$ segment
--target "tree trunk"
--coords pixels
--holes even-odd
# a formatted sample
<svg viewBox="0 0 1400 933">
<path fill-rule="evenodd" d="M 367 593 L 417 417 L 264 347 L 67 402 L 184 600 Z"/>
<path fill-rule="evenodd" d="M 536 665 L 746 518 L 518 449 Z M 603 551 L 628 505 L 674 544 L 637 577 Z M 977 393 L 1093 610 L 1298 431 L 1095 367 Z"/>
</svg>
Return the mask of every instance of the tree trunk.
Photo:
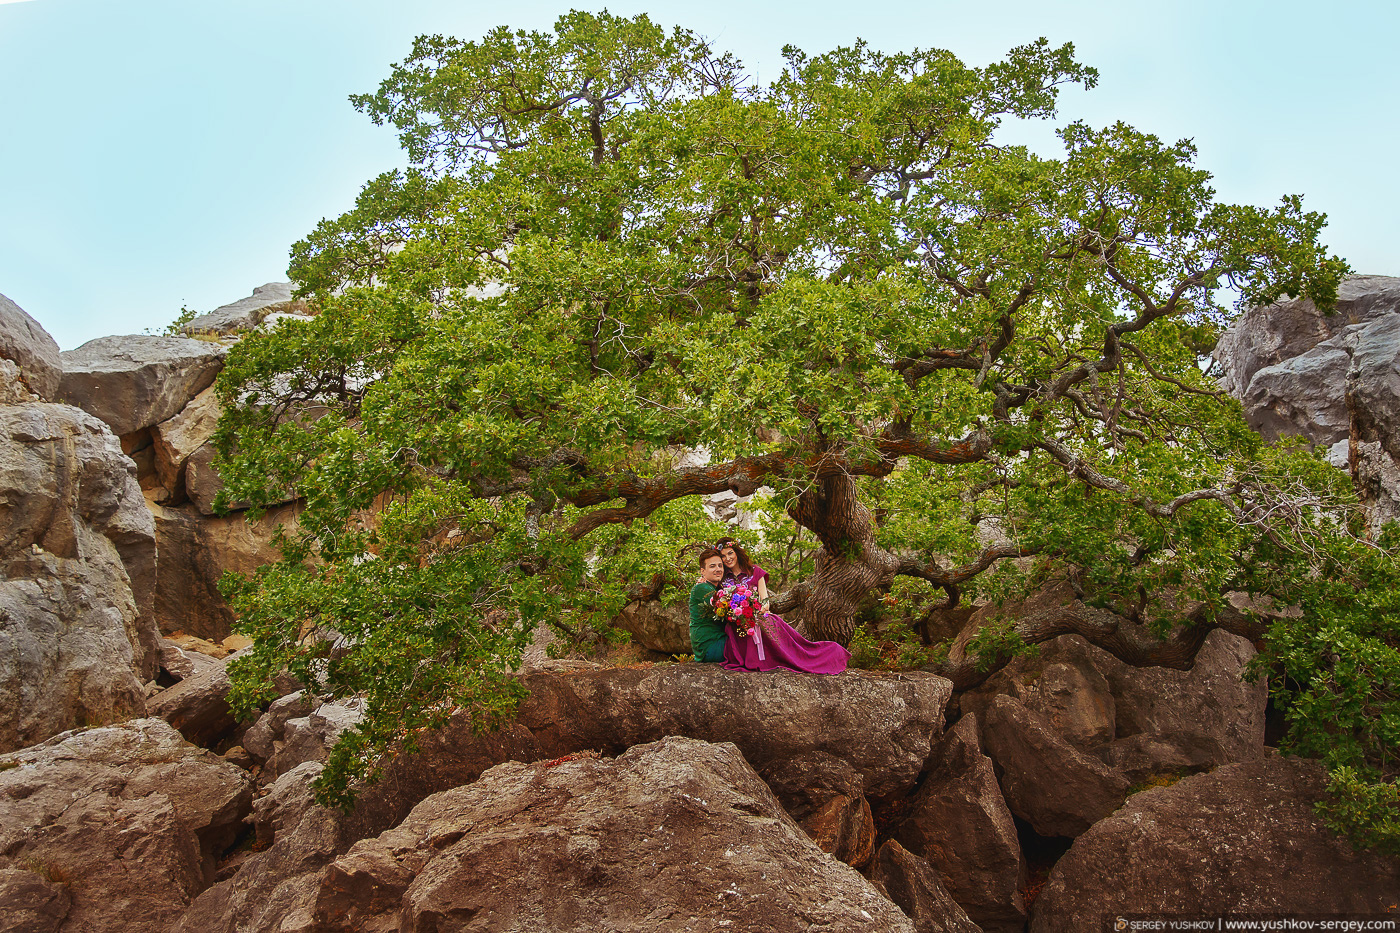
<svg viewBox="0 0 1400 933">
<path fill-rule="evenodd" d="M 854 634 L 856 614 L 863 600 L 872 588 L 892 580 L 899 565 L 898 559 L 875 544 L 871 512 L 859 501 L 856 478 L 844 473 L 834 473 L 819 478 L 814 486 L 802 494 L 788 512 L 793 519 L 816 534 L 824 547 L 816 560 L 815 572 L 800 611 L 800 621 L 813 639 L 837 641 L 845 647 Z"/>
</svg>

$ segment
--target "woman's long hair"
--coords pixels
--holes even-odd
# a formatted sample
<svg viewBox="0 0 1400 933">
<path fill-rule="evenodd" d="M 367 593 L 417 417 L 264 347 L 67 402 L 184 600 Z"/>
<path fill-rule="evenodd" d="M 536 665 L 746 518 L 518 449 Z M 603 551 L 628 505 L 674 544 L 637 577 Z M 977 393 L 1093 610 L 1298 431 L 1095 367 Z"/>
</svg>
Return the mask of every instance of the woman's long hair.
<svg viewBox="0 0 1400 933">
<path fill-rule="evenodd" d="M 723 538 L 715 543 L 715 549 L 721 552 L 727 548 L 734 548 L 737 559 L 736 577 L 749 576 L 753 575 L 754 567 L 752 561 L 744 548 L 733 538 Z"/>
</svg>

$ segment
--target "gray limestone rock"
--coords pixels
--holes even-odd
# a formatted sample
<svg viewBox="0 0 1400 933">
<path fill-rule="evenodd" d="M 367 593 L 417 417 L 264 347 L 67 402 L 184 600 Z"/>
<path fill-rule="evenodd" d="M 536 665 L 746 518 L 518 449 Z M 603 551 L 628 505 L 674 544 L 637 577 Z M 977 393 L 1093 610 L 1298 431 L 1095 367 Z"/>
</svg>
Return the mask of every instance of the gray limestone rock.
<svg viewBox="0 0 1400 933">
<path fill-rule="evenodd" d="M 1258 371 L 1303 354 L 1352 325 L 1377 319 L 1400 311 L 1400 278 L 1369 275 L 1349 276 L 1339 288 L 1337 305 L 1330 314 L 1324 314 L 1308 299 L 1288 299 L 1272 305 L 1248 309 L 1219 340 L 1212 356 L 1223 373 L 1221 384 L 1233 396 L 1242 397 Z"/>
<path fill-rule="evenodd" d="M 254 288 L 252 295 L 219 307 L 212 311 L 195 317 L 182 327 L 182 331 L 188 335 L 206 334 L 223 335 L 249 330 L 261 323 L 275 308 L 293 301 L 293 284 L 289 282 L 273 282 Z"/>
<path fill-rule="evenodd" d="M 64 733 L 34 747 L 0 756 L 0 851 L 20 864 L 40 867 L 53 878 L 62 878 L 72 895 L 63 929 L 93 933 L 139 933 L 170 928 L 196 894 L 212 880 L 215 861 L 234 840 L 252 803 L 252 782 L 244 771 L 186 743 L 164 721 L 144 719 L 110 727 Z"/>
<path fill-rule="evenodd" d="M 0 359 L 13 361 L 17 365 L 20 378 L 29 390 L 45 401 L 53 401 L 58 391 L 63 369 L 58 345 L 39 323 L 10 299 L 0 293 Z"/>
<path fill-rule="evenodd" d="M 102 419 L 119 435 L 126 435 L 164 422 L 180 413 L 192 399 L 211 385 L 221 369 L 228 350 L 217 343 L 181 337 L 135 335 L 102 337 L 62 354 L 63 376 L 59 391 L 60 398 Z"/>
<path fill-rule="evenodd" d="M 0 749 L 20 748 L 72 727 L 116 721 L 145 713 L 143 684 L 154 677 L 162 652 L 151 608 L 156 555 L 152 522 L 136 483 L 132 465 L 105 424 L 66 404 L 33 403 L 0 408 L 0 589 Z"/>
</svg>

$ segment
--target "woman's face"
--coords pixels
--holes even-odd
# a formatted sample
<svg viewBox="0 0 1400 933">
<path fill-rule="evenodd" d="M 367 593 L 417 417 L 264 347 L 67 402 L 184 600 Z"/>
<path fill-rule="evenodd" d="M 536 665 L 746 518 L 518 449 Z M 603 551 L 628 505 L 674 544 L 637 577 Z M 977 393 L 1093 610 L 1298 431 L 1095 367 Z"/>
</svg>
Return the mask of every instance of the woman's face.
<svg viewBox="0 0 1400 933">
<path fill-rule="evenodd" d="M 737 570 L 738 566 L 738 557 L 734 547 L 726 547 L 721 552 L 725 568 L 731 571 Z"/>
</svg>

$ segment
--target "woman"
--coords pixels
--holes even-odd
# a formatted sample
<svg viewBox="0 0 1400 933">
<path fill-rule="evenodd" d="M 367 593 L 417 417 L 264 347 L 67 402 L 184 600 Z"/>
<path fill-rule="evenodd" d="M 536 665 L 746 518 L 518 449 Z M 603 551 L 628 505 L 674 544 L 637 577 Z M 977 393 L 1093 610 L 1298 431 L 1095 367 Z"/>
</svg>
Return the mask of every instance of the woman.
<svg viewBox="0 0 1400 933">
<path fill-rule="evenodd" d="M 766 584 L 767 572 L 753 563 L 744 549 L 732 538 L 723 538 L 715 544 L 724 562 L 725 572 L 721 588 L 726 584 L 745 584 L 757 593 L 762 610 L 756 620 L 759 637 L 740 637 L 733 625 L 727 625 L 723 665 L 730 670 L 768 671 L 781 667 L 803 672 L 826 674 L 837 674 L 845 670 L 850 656 L 848 651 L 836 642 L 813 642 L 803 637 L 780 617 L 769 612 L 770 600 Z"/>
</svg>

